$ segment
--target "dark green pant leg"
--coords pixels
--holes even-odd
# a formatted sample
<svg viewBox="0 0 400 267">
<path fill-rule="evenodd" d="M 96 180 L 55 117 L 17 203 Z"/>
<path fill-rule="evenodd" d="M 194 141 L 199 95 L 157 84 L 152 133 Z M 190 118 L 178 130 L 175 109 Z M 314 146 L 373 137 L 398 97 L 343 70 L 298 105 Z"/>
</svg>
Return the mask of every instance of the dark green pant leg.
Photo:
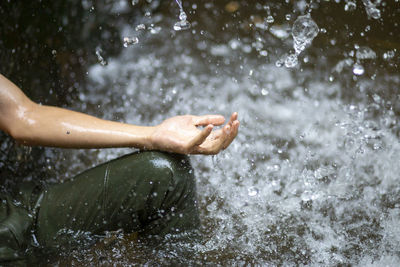
<svg viewBox="0 0 400 267">
<path fill-rule="evenodd" d="M 16 260 L 23 259 L 25 256 L 24 250 L 30 245 L 32 228 L 35 214 L 34 209 L 34 205 L 37 198 L 36 185 L 29 183 L 25 183 L 18 186 L 18 190 L 9 195 L 0 195 L 0 266 L 6 261 L 10 261 L 14 262 Z"/>
<path fill-rule="evenodd" d="M 27 247 L 29 238 L 29 230 L 31 226 L 33 220 L 29 215 L 26 209 L 14 205 L 11 201 L 9 197 L 0 197 L 0 262 L 21 259 L 23 256 L 22 249 Z"/>
<path fill-rule="evenodd" d="M 65 230 L 88 232 L 95 234 L 120 229 L 127 231 L 136 231 L 146 234 L 161 234 L 195 228 L 199 223 L 195 199 L 195 186 L 193 172 L 186 156 L 156 152 L 139 152 L 106 163 L 82 173 L 69 182 L 52 186 L 43 195 L 38 215 L 36 232 L 39 243 L 45 246 L 53 246 L 58 244 L 58 239 Z"/>
</svg>

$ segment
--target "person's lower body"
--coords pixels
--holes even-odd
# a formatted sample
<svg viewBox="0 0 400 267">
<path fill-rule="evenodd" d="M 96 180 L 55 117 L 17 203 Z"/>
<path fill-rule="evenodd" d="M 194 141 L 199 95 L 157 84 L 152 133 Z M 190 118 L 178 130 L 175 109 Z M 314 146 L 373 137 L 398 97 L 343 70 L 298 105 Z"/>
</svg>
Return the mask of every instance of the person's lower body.
<svg viewBox="0 0 400 267">
<path fill-rule="evenodd" d="M 21 257 L 20 251 L 27 246 L 32 239 L 42 247 L 53 248 L 70 241 L 80 233 L 95 235 L 101 234 L 105 231 L 112 231 L 122 229 L 126 232 L 137 232 L 141 235 L 163 235 L 167 233 L 176 233 L 197 228 L 199 221 L 196 203 L 194 175 L 187 156 L 157 152 L 138 152 L 111 161 L 86 171 L 80 174 L 70 181 L 60 184 L 53 185 L 44 191 L 30 194 L 35 196 L 34 200 L 25 193 L 19 194 L 24 196 L 23 205 L 7 197 L 0 198 L 0 255 L 0 261 Z M 33 217 L 27 210 L 27 206 L 34 212 Z"/>
</svg>

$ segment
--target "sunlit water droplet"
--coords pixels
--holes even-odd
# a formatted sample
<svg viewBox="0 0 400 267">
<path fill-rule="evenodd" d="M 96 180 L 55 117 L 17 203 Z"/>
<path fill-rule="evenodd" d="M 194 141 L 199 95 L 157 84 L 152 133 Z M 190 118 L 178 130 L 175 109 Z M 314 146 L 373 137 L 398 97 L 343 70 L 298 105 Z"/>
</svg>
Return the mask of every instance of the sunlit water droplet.
<svg viewBox="0 0 400 267">
<path fill-rule="evenodd" d="M 283 40 L 289 37 L 290 35 L 290 34 L 287 29 L 279 25 L 272 25 L 269 30 L 271 34 L 272 34 L 276 37 Z"/>
<path fill-rule="evenodd" d="M 275 64 L 276 67 L 282 67 L 284 64 L 284 59 L 278 59 Z"/>
<path fill-rule="evenodd" d="M 150 33 L 153 34 L 157 34 L 161 31 L 161 27 L 159 26 L 155 26 L 157 27 L 149 27 Z"/>
<path fill-rule="evenodd" d="M 263 88 L 261 91 L 261 94 L 264 96 L 268 95 L 269 92 L 267 90 Z"/>
<path fill-rule="evenodd" d="M 134 6 L 139 3 L 139 0 L 132 0 L 131 2 L 133 6 Z"/>
<path fill-rule="evenodd" d="M 190 29 L 191 25 L 188 21 L 184 20 L 185 21 L 179 21 L 175 23 L 173 28 L 174 28 L 175 31 L 178 31 Z"/>
<path fill-rule="evenodd" d="M 179 19 L 182 21 L 186 21 L 187 17 L 186 13 L 182 10 L 180 10 Z"/>
<path fill-rule="evenodd" d="M 136 26 L 135 29 L 136 31 L 145 30 L 146 28 L 147 27 L 143 24 L 140 24 Z"/>
<path fill-rule="evenodd" d="M 179 0 L 176 0 L 177 3 L 180 9 L 179 17 L 180 21 L 176 22 L 173 27 L 175 31 L 178 31 L 190 29 L 191 25 L 187 20 L 187 16 L 183 9 L 182 4 L 183 3 Z"/>
<path fill-rule="evenodd" d="M 389 60 L 395 57 L 395 52 L 394 50 L 390 50 L 386 52 L 383 54 L 383 59 L 388 60 Z"/>
<path fill-rule="evenodd" d="M 364 72 L 365 71 L 363 66 L 357 63 L 353 66 L 353 74 L 358 75 L 362 75 Z"/>
<path fill-rule="evenodd" d="M 271 24 L 272 23 L 274 22 L 274 17 L 270 15 L 268 17 L 267 15 L 266 22 Z"/>
<path fill-rule="evenodd" d="M 102 52 L 103 51 L 99 48 L 97 48 L 95 53 L 97 57 L 98 62 L 103 66 L 107 65 L 107 61 L 103 58 L 101 54 Z"/>
<path fill-rule="evenodd" d="M 295 67 L 298 63 L 298 58 L 296 54 L 291 54 L 286 57 L 288 58 L 286 58 L 284 63 L 287 68 L 291 68 Z"/>
<path fill-rule="evenodd" d="M 140 41 L 139 40 L 137 37 L 124 37 L 123 40 L 123 46 L 126 47 L 136 44 Z"/>
<path fill-rule="evenodd" d="M 317 36 L 319 29 L 317 25 L 312 19 L 310 15 L 308 14 L 309 15 L 299 16 L 294 23 L 292 29 L 292 34 L 294 41 L 294 48 L 297 54 L 300 54 L 307 46 L 311 44 L 312 40 Z"/>
<path fill-rule="evenodd" d="M 374 59 L 376 58 L 376 54 L 371 48 L 367 47 L 361 47 L 357 50 L 356 54 L 356 58 L 359 59 Z"/>
<path fill-rule="evenodd" d="M 259 53 L 260 55 L 265 57 L 268 56 L 268 51 L 264 50 L 261 50 Z"/>
<path fill-rule="evenodd" d="M 344 9 L 346 11 L 353 11 L 355 10 L 357 6 L 356 7 L 356 2 L 350 1 L 346 3 Z"/>
<path fill-rule="evenodd" d="M 367 13 L 373 18 L 375 19 L 379 19 L 381 17 L 380 10 L 375 7 L 371 8 L 369 8 Z"/>
<path fill-rule="evenodd" d="M 365 7 L 366 13 L 367 11 L 368 16 L 374 19 L 380 19 L 381 15 L 381 13 L 379 9 L 377 8 L 375 3 L 373 3 L 369 0 L 363 0 L 363 2 Z"/>
<path fill-rule="evenodd" d="M 248 187 L 248 194 L 251 198 L 252 197 L 256 196 L 259 192 L 259 191 L 258 189 L 254 187 L 250 187 L 249 189 Z"/>
</svg>

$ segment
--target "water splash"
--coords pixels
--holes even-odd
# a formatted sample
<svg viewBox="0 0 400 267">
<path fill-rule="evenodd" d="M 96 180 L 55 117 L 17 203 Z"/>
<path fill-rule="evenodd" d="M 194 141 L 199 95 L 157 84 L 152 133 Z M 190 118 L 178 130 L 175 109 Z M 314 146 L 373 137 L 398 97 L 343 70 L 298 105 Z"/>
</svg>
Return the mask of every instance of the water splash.
<svg viewBox="0 0 400 267">
<path fill-rule="evenodd" d="M 135 29 L 136 31 L 145 30 L 146 28 L 145 24 L 140 24 L 136 26 Z"/>
<path fill-rule="evenodd" d="M 303 50 L 304 51 L 307 46 L 311 44 L 312 40 L 318 35 L 319 29 L 317 25 L 312 19 L 310 15 L 311 14 L 308 14 L 303 16 L 299 16 L 296 20 L 293 25 L 292 31 L 292 35 L 294 40 L 294 48 L 296 52 L 296 54 L 300 54 Z"/>
<path fill-rule="evenodd" d="M 268 17 L 267 15 L 266 22 L 270 24 L 273 23 L 274 23 L 274 17 L 271 15 L 269 15 Z"/>
<path fill-rule="evenodd" d="M 180 21 L 176 22 L 173 27 L 175 31 L 178 31 L 190 29 L 191 25 L 189 21 L 187 21 L 187 16 L 183 9 L 182 4 L 183 3 L 179 0 L 176 0 L 176 2 L 178 5 L 180 9 L 180 13 L 179 16 Z"/>
<path fill-rule="evenodd" d="M 123 40 L 123 46 L 126 47 L 139 43 L 139 39 L 136 37 L 124 37 Z"/>
<path fill-rule="evenodd" d="M 299 16 L 295 21 L 292 28 L 292 34 L 294 42 L 293 46 L 295 53 L 288 55 L 284 62 L 284 63 L 287 68 L 291 68 L 295 67 L 298 63 L 298 55 L 303 51 L 311 44 L 314 38 L 318 35 L 319 29 L 316 23 L 312 19 L 310 14 L 306 14 L 308 15 Z M 281 64 L 277 64 L 277 66 Z"/>
<path fill-rule="evenodd" d="M 380 10 L 375 6 L 377 5 L 369 0 L 363 0 L 363 3 L 365 7 L 365 9 L 369 17 L 375 19 L 379 19 L 381 18 L 381 14 Z"/>
<path fill-rule="evenodd" d="M 360 76 L 360 75 L 364 74 L 365 70 L 363 66 L 361 64 L 357 63 L 355 65 L 354 63 L 353 70 L 353 74 Z"/>
<path fill-rule="evenodd" d="M 357 6 L 356 2 L 354 1 L 348 1 L 345 5 L 344 10 L 347 11 L 352 11 L 356 10 Z"/>
<path fill-rule="evenodd" d="M 95 53 L 97 57 L 98 62 L 103 66 L 106 66 L 108 63 L 103 57 L 101 54 L 103 52 L 101 48 L 97 47 Z"/>
<path fill-rule="evenodd" d="M 371 48 L 364 46 L 363 47 L 359 47 L 356 53 L 356 58 L 359 59 L 375 59 L 376 57 L 376 53 Z"/>
</svg>

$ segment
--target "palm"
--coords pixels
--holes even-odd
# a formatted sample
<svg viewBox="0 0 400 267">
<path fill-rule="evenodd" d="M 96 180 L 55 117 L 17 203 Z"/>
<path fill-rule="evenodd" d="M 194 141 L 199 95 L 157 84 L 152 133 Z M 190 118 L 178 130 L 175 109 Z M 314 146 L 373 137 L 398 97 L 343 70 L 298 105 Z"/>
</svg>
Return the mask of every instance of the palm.
<svg viewBox="0 0 400 267">
<path fill-rule="evenodd" d="M 217 154 L 221 149 L 225 149 L 230 144 L 237 134 L 239 123 L 237 120 L 237 114 L 235 113 L 231 115 L 231 120 L 221 129 L 212 131 L 214 125 L 221 125 L 225 122 L 223 116 L 217 115 L 195 116 L 189 115 L 173 117 L 166 120 L 156 127 L 152 137 L 152 141 L 154 148 L 166 151 L 187 154 L 194 154 L 198 153 L 207 154 Z M 199 126 L 205 126 L 205 128 L 201 130 L 196 127 Z"/>
</svg>

